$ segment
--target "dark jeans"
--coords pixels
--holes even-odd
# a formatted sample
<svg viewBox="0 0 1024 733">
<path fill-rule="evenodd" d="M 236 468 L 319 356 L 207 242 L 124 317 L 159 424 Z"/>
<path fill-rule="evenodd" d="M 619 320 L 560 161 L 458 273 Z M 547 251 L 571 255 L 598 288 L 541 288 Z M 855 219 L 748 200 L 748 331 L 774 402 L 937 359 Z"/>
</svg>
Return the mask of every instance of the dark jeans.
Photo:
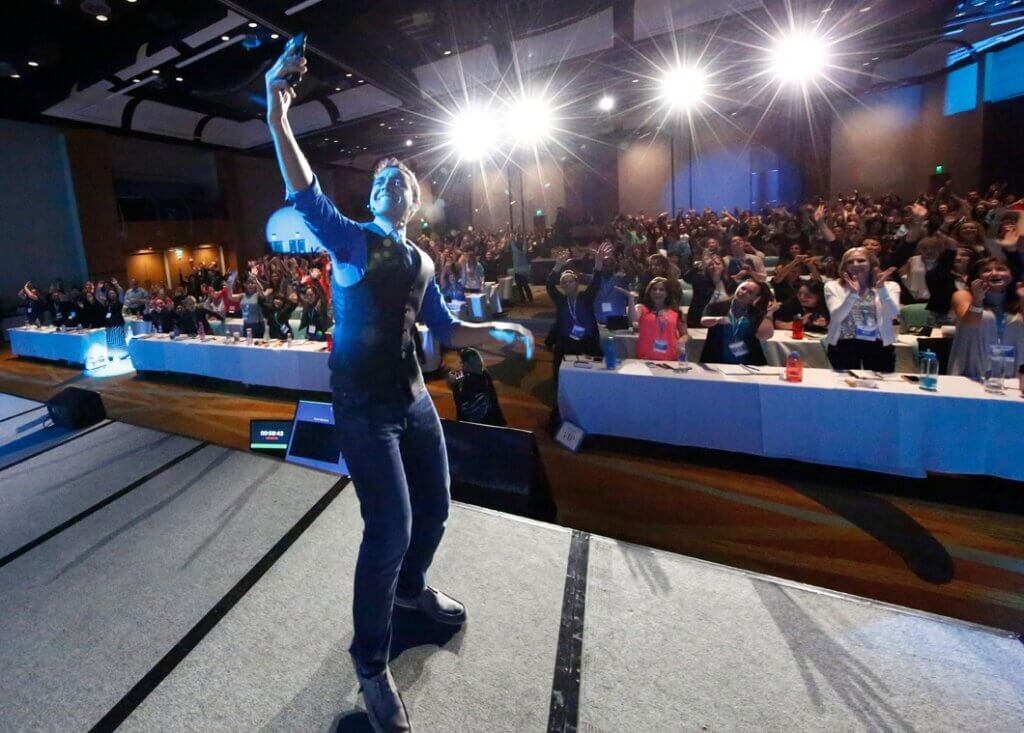
<svg viewBox="0 0 1024 733">
<path fill-rule="evenodd" d="M 520 274 L 514 274 L 514 282 L 519 296 L 520 302 L 524 302 L 533 303 L 533 298 L 532 291 L 530 287 L 529 281 L 527 276 Z"/>
<path fill-rule="evenodd" d="M 880 340 L 872 341 L 867 341 L 855 339 L 840 339 L 835 346 L 829 346 L 827 351 L 828 357 L 833 369 L 842 371 L 852 369 L 864 369 L 887 373 L 895 372 L 895 349 L 893 345 L 884 346 Z"/>
<path fill-rule="evenodd" d="M 359 499 L 364 529 L 356 566 L 353 608 L 354 635 L 350 651 L 359 674 L 370 677 L 381 672 L 388 663 L 392 631 L 392 610 L 396 592 L 403 597 L 415 597 L 425 588 L 427 572 L 443 535 L 449 508 L 449 470 L 441 425 L 429 394 L 425 391 L 411 404 L 372 401 L 367 394 L 334 394 L 333 409 L 341 451 Z"/>
</svg>

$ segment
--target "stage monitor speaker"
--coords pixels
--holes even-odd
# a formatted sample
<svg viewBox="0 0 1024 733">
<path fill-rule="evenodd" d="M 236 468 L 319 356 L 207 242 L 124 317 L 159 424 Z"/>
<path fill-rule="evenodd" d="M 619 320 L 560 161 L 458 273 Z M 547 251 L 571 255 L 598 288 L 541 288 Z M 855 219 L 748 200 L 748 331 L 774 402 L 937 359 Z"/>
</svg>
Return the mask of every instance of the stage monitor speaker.
<svg viewBox="0 0 1024 733">
<path fill-rule="evenodd" d="M 550 522 L 555 521 L 555 508 L 541 463 L 535 436 L 529 431 L 464 422 L 442 420 L 451 477 L 451 494 L 456 500 L 504 512 Z"/>
<path fill-rule="evenodd" d="M 55 425 L 67 428 L 82 428 L 98 423 L 106 418 L 105 408 L 99 394 L 93 391 L 72 387 L 67 387 L 45 403 L 50 418 Z"/>
</svg>

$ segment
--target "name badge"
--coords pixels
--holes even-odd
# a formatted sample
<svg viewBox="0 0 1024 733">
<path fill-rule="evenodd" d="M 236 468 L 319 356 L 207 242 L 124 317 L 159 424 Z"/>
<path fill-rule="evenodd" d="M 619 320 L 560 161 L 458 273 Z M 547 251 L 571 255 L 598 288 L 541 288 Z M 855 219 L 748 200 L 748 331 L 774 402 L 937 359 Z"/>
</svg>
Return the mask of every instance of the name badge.
<svg viewBox="0 0 1024 733">
<path fill-rule="evenodd" d="M 611 313 L 613 309 L 611 303 L 606 302 L 601 304 L 602 313 Z"/>
<path fill-rule="evenodd" d="M 733 355 L 738 358 L 748 355 L 749 351 L 745 343 L 741 341 L 729 343 L 728 347 Z"/>
<path fill-rule="evenodd" d="M 72 319 L 77 317 L 77 311 L 71 311 L 69 315 L 69 318 L 73 318 Z"/>
<path fill-rule="evenodd" d="M 654 351 L 661 353 L 667 353 L 668 349 L 668 342 L 665 340 L 654 340 L 653 345 Z"/>
<path fill-rule="evenodd" d="M 878 339 L 878 330 L 875 328 L 857 326 L 855 330 L 855 339 L 861 340 L 874 341 Z"/>
<path fill-rule="evenodd" d="M 106 318 L 109 319 L 112 317 L 112 313 L 108 312 L 106 315 Z"/>
<path fill-rule="evenodd" d="M 576 325 L 571 328 L 570 337 L 575 340 L 581 340 L 585 334 L 585 330 L 582 326 Z"/>
</svg>

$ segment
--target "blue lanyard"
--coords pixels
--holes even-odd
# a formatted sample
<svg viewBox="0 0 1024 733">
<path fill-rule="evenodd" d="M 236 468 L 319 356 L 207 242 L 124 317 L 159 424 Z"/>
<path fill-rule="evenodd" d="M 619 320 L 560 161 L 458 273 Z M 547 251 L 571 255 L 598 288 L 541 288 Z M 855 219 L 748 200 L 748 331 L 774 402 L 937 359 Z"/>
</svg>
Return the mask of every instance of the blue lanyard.
<svg viewBox="0 0 1024 733">
<path fill-rule="evenodd" d="M 738 319 L 737 320 L 731 310 L 730 311 L 729 316 L 732 342 L 736 342 L 739 338 L 741 331 L 747 321 L 747 317 L 743 316 Z"/>
</svg>

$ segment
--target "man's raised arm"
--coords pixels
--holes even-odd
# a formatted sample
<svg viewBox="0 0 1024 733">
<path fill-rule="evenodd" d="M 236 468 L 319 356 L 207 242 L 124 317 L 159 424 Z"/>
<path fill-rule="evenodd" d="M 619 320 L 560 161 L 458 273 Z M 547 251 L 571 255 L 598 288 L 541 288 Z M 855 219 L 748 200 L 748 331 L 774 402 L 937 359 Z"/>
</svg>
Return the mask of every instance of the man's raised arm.
<svg viewBox="0 0 1024 733">
<path fill-rule="evenodd" d="M 300 148 L 288 121 L 287 114 L 296 93 L 286 80 L 285 76 L 292 73 L 306 73 L 306 59 L 285 54 L 281 56 L 266 74 L 267 104 L 267 118 L 279 166 L 289 193 L 293 194 L 308 188 L 314 183 L 312 169 Z"/>
</svg>

